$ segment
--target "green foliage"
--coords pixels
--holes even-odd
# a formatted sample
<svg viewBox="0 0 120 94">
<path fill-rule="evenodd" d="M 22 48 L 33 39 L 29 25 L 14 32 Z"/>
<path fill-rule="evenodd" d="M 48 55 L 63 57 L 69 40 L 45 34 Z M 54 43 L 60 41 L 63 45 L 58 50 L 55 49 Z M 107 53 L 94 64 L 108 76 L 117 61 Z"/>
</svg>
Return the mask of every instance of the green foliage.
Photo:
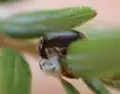
<svg viewBox="0 0 120 94">
<path fill-rule="evenodd" d="M 71 29 L 82 24 L 95 17 L 96 15 L 96 11 L 88 7 L 75 7 L 73 8 L 66 8 L 54 10 L 44 10 L 33 12 L 17 14 L 7 19 L 3 26 L 3 30 L 6 35 L 15 38 L 36 38 L 41 36 L 45 34 L 44 33 L 52 31 L 62 30 Z"/>
<path fill-rule="evenodd" d="M 61 81 L 64 88 L 67 94 L 79 94 L 78 90 L 74 87 L 68 82 L 66 80 L 62 79 Z"/>
<path fill-rule="evenodd" d="M 33 37 L 34 38 L 40 37 L 42 36 L 47 32 L 61 30 L 72 29 L 72 28 L 80 25 L 95 17 L 96 15 L 96 11 L 88 7 L 76 7 L 72 8 L 67 8 L 55 10 L 45 10 L 32 12 L 26 13 L 17 14 L 10 17 L 1 22 L 0 23 L 0 48 L 2 49 L 2 53 L 0 57 L 0 93 L 3 94 L 30 94 L 31 84 L 31 72 L 27 63 L 24 59 L 19 53 L 19 52 L 24 51 L 28 51 L 30 54 L 34 52 L 36 48 L 35 43 L 31 42 Z M 71 94 L 74 93 L 78 93 L 70 84 L 65 81 L 63 81 L 64 88 L 67 90 L 65 91 Z M 29 41 L 23 40 L 27 38 L 32 39 Z M 23 38 L 18 40 L 16 38 Z"/>
<path fill-rule="evenodd" d="M 101 36 L 98 34 L 98 39 L 96 33 L 96 38 L 88 39 L 87 41 L 83 40 L 84 41 L 79 41 L 75 42 L 69 46 L 68 51 L 68 57 L 66 61 L 67 62 L 66 64 L 70 69 L 71 67 L 71 71 L 75 76 L 76 77 L 80 76 L 83 77 L 90 77 L 88 78 L 95 77 L 104 77 L 102 78 L 110 77 L 117 74 L 120 74 L 119 68 L 120 64 L 119 62 L 120 60 L 119 56 L 120 54 L 120 49 L 119 51 L 120 46 L 119 42 L 120 40 L 120 36 L 119 38 L 120 33 L 119 29 L 118 31 L 111 31 L 101 32 L 102 33 Z M 76 67 L 79 66 L 81 67 Z M 97 33 L 97 31 L 95 32 Z"/>
<path fill-rule="evenodd" d="M 21 55 L 15 51 L 8 48 L 3 48 L 1 52 L 2 52 L 0 58 L 0 94 L 30 94 L 31 84 L 31 73 L 29 67 L 27 63 Z"/>
<path fill-rule="evenodd" d="M 68 48 L 68 54 L 64 64 L 69 70 L 76 78 L 82 78 L 89 88 L 91 88 L 97 94 L 109 94 L 102 85 L 102 83 L 113 87 L 116 88 L 120 89 L 119 86 L 120 86 L 119 81 L 120 83 L 120 73 L 119 69 L 120 63 L 119 64 L 120 58 L 119 59 L 120 51 L 119 49 L 120 47 L 119 43 L 120 39 L 120 29 L 106 29 L 108 30 L 102 29 L 88 29 L 85 33 L 87 36 L 88 40 L 78 41 L 75 42 L 71 44 Z M 95 79 L 96 78 L 98 79 Z"/>
<path fill-rule="evenodd" d="M 0 2 L 7 2 L 12 0 L 0 0 Z"/>
<path fill-rule="evenodd" d="M 99 78 L 95 78 L 91 79 L 87 78 L 89 79 L 83 79 L 86 84 L 87 84 L 89 88 L 95 92 L 95 94 L 110 94 L 110 92 L 105 88 L 103 84 L 100 80 Z"/>
<path fill-rule="evenodd" d="M 0 3 L 9 3 L 15 1 L 19 1 L 17 0 L 0 0 Z"/>
<path fill-rule="evenodd" d="M 31 73 L 29 67 L 27 63 L 24 59 L 19 53 L 19 52 L 23 51 L 27 51 L 31 54 L 33 53 L 31 52 L 36 52 L 36 44 L 32 40 L 32 38 L 38 38 L 44 35 L 44 33 L 54 31 L 64 30 L 73 28 L 81 25 L 93 18 L 97 15 L 96 11 L 88 7 L 75 7 L 73 8 L 67 8 L 55 10 L 45 10 L 33 12 L 17 14 L 10 17 L 3 22 L 0 23 L 0 48 L 2 48 L 2 53 L 0 57 L 0 93 L 3 94 L 30 94 L 31 82 Z M 120 52 L 119 47 L 120 49 L 119 40 L 119 30 L 115 32 L 114 31 L 116 30 L 108 30 L 109 32 L 97 32 L 95 32 L 99 30 L 91 30 L 90 32 L 90 29 L 85 32 L 89 40 L 85 41 L 78 41 L 72 44 L 68 49 L 68 57 L 72 56 L 66 60 L 65 64 L 68 69 L 70 69 L 71 73 L 76 77 L 82 77 L 86 83 L 92 90 L 97 92 L 97 94 L 109 94 L 101 84 L 101 83 L 98 79 L 94 79 L 94 77 L 111 77 L 116 75 L 117 73 L 119 76 L 119 60 L 120 62 L 119 55 Z M 64 88 L 68 94 L 79 94 L 79 93 L 71 84 L 64 80 L 62 80 L 62 84 Z M 80 56 L 80 58 L 76 58 L 76 56 Z M 30 39 L 30 41 L 28 40 L 26 41 L 25 39 Z M 17 38 L 22 38 L 18 40 L 17 39 Z M 14 51 L 17 50 L 18 52 Z M 82 55 L 82 60 L 81 58 Z"/>
</svg>

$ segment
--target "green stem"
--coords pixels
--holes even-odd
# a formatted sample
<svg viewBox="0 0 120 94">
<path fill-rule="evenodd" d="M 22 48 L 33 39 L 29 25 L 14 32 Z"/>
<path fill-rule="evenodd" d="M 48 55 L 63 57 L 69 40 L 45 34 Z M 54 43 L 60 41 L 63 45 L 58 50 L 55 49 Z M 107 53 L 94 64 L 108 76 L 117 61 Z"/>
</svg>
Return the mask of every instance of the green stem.
<svg viewBox="0 0 120 94">
<path fill-rule="evenodd" d="M 66 91 L 66 94 L 80 94 L 76 88 L 75 90 L 75 86 L 74 88 L 70 83 L 63 79 L 61 79 L 61 82 L 63 86 L 65 91 Z"/>
<path fill-rule="evenodd" d="M 13 49 L 19 52 L 25 52 L 36 55 L 37 55 L 36 51 L 37 53 L 36 48 L 36 44 L 34 43 L 29 42 L 24 40 L 16 39 L 9 38 L 5 37 L 1 32 L 0 35 L 0 48 L 7 48 L 5 47 Z"/>
<path fill-rule="evenodd" d="M 96 93 L 94 94 L 110 94 L 108 90 L 107 90 L 99 79 L 94 79 L 96 78 L 92 79 L 84 79 L 84 81 L 90 89 L 94 92 Z"/>
</svg>

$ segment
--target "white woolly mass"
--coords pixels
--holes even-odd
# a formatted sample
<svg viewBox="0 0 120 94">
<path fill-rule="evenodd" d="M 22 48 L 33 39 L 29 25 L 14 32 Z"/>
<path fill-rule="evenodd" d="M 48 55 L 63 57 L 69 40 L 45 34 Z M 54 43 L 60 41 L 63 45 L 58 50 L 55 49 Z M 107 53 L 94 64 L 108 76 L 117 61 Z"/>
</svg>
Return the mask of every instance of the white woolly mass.
<svg viewBox="0 0 120 94">
<path fill-rule="evenodd" d="M 45 61 L 41 62 L 42 71 L 47 74 L 53 76 L 55 76 L 60 75 L 61 71 L 61 68 L 60 63 L 57 56 L 52 56 L 54 57 L 51 57 L 47 60 L 43 60 Z"/>
</svg>

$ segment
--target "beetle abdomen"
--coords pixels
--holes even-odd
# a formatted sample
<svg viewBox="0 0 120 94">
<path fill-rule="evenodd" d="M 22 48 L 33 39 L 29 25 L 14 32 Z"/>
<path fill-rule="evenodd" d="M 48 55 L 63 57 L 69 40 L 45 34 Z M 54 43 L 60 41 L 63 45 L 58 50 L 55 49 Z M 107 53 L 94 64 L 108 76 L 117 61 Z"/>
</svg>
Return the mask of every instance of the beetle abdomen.
<svg viewBox="0 0 120 94">
<path fill-rule="evenodd" d="M 68 47 L 68 45 L 72 42 L 85 37 L 84 36 L 82 33 L 75 30 L 64 30 L 64 31 L 50 32 L 45 35 L 44 38 L 46 41 L 47 46 L 50 47 L 54 45 L 54 46 L 64 48 L 64 47 Z"/>
<path fill-rule="evenodd" d="M 84 34 L 78 31 L 74 30 L 63 30 L 59 31 L 55 31 L 47 33 L 44 35 L 42 40 L 40 39 L 38 47 L 40 56 L 43 58 L 47 58 L 54 52 L 60 55 L 61 56 L 65 56 L 67 53 L 67 49 L 69 45 L 73 42 L 77 40 L 83 39 L 85 38 Z"/>
</svg>

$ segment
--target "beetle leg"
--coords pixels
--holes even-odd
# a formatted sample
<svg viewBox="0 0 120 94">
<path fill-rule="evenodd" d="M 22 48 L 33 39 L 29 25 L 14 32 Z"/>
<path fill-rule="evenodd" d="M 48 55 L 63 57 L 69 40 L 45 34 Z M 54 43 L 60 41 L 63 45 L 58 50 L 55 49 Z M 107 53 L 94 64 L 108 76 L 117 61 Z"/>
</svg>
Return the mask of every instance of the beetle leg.
<svg viewBox="0 0 120 94">
<path fill-rule="evenodd" d="M 94 94 L 110 94 L 110 92 L 105 88 L 100 80 L 101 79 L 92 78 L 94 79 L 83 79 L 83 80 L 92 91 L 96 93 Z"/>
<path fill-rule="evenodd" d="M 51 57 L 50 56 L 47 46 L 45 49 L 45 51 L 47 55 L 47 57 Z"/>
<path fill-rule="evenodd" d="M 43 59 L 39 60 L 39 66 L 41 70 L 42 68 L 42 67 L 41 63 Z"/>
<path fill-rule="evenodd" d="M 48 58 L 50 56 L 49 52 L 47 48 L 45 48 L 45 52 L 47 55 Z M 41 59 L 39 61 L 39 65 L 42 70 L 42 66 L 41 63 L 44 59 L 41 57 Z"/>
<path fill-rule="evenodd" d="M 60 48 L 58 48 L 54 46 L 53 45 L 53 49 L 61 56 L 63 56 L 63 55 L 59 49 Z"/>
<path fill-rule="evenodd" d="M 38 51 L 40 56 L 40 50 L 42 48 L 43 38 L 42 36 L 39 40 L 38 45 L 36 47 L 37 53 Z M 39 62 L 40 69 L 42 69 L 42 65 L 40 63 L 41 63 L 43 59 L 44 58 L 40 57 L 41 59 L 40 58 Z"/>
<path fill-rule="evenodd" d="M 43 43 L 43 37 L 41 37 L 38 42 L 38 46 L 37 44 L 36 49 L 39 54 L 40 57 L 41 55 L 40 51 L 41 53 L 40 49 L 42 49 Z M 42 56 L 41 59 L 43 59 Z M 40 61 L 41 61 L 41 60 L 40 59 Z"/>
<path fill-rule="evenodd" d="M 42 47 L 43 40 L 42 36 L 39 40 L 37 47 L 36 45 L 36 50 L 39 51 L 39 49 L 43 48 Z"/>
<path fill-rule="evenodd" d="M 39 61 L 39 66 L 41 70 L 42 68 L 41 62 L 43 61 L 43 59 L 41 55 L 40 50 L 41 49 L 42 49 L 43 42 L 43 38 L 42 36 L 39 40 L 37 47 L 36 45 L 36 49 L 39 53 L 39 56 L 41 56 L 40 58 L 41 58 Z"/>
</svg>

